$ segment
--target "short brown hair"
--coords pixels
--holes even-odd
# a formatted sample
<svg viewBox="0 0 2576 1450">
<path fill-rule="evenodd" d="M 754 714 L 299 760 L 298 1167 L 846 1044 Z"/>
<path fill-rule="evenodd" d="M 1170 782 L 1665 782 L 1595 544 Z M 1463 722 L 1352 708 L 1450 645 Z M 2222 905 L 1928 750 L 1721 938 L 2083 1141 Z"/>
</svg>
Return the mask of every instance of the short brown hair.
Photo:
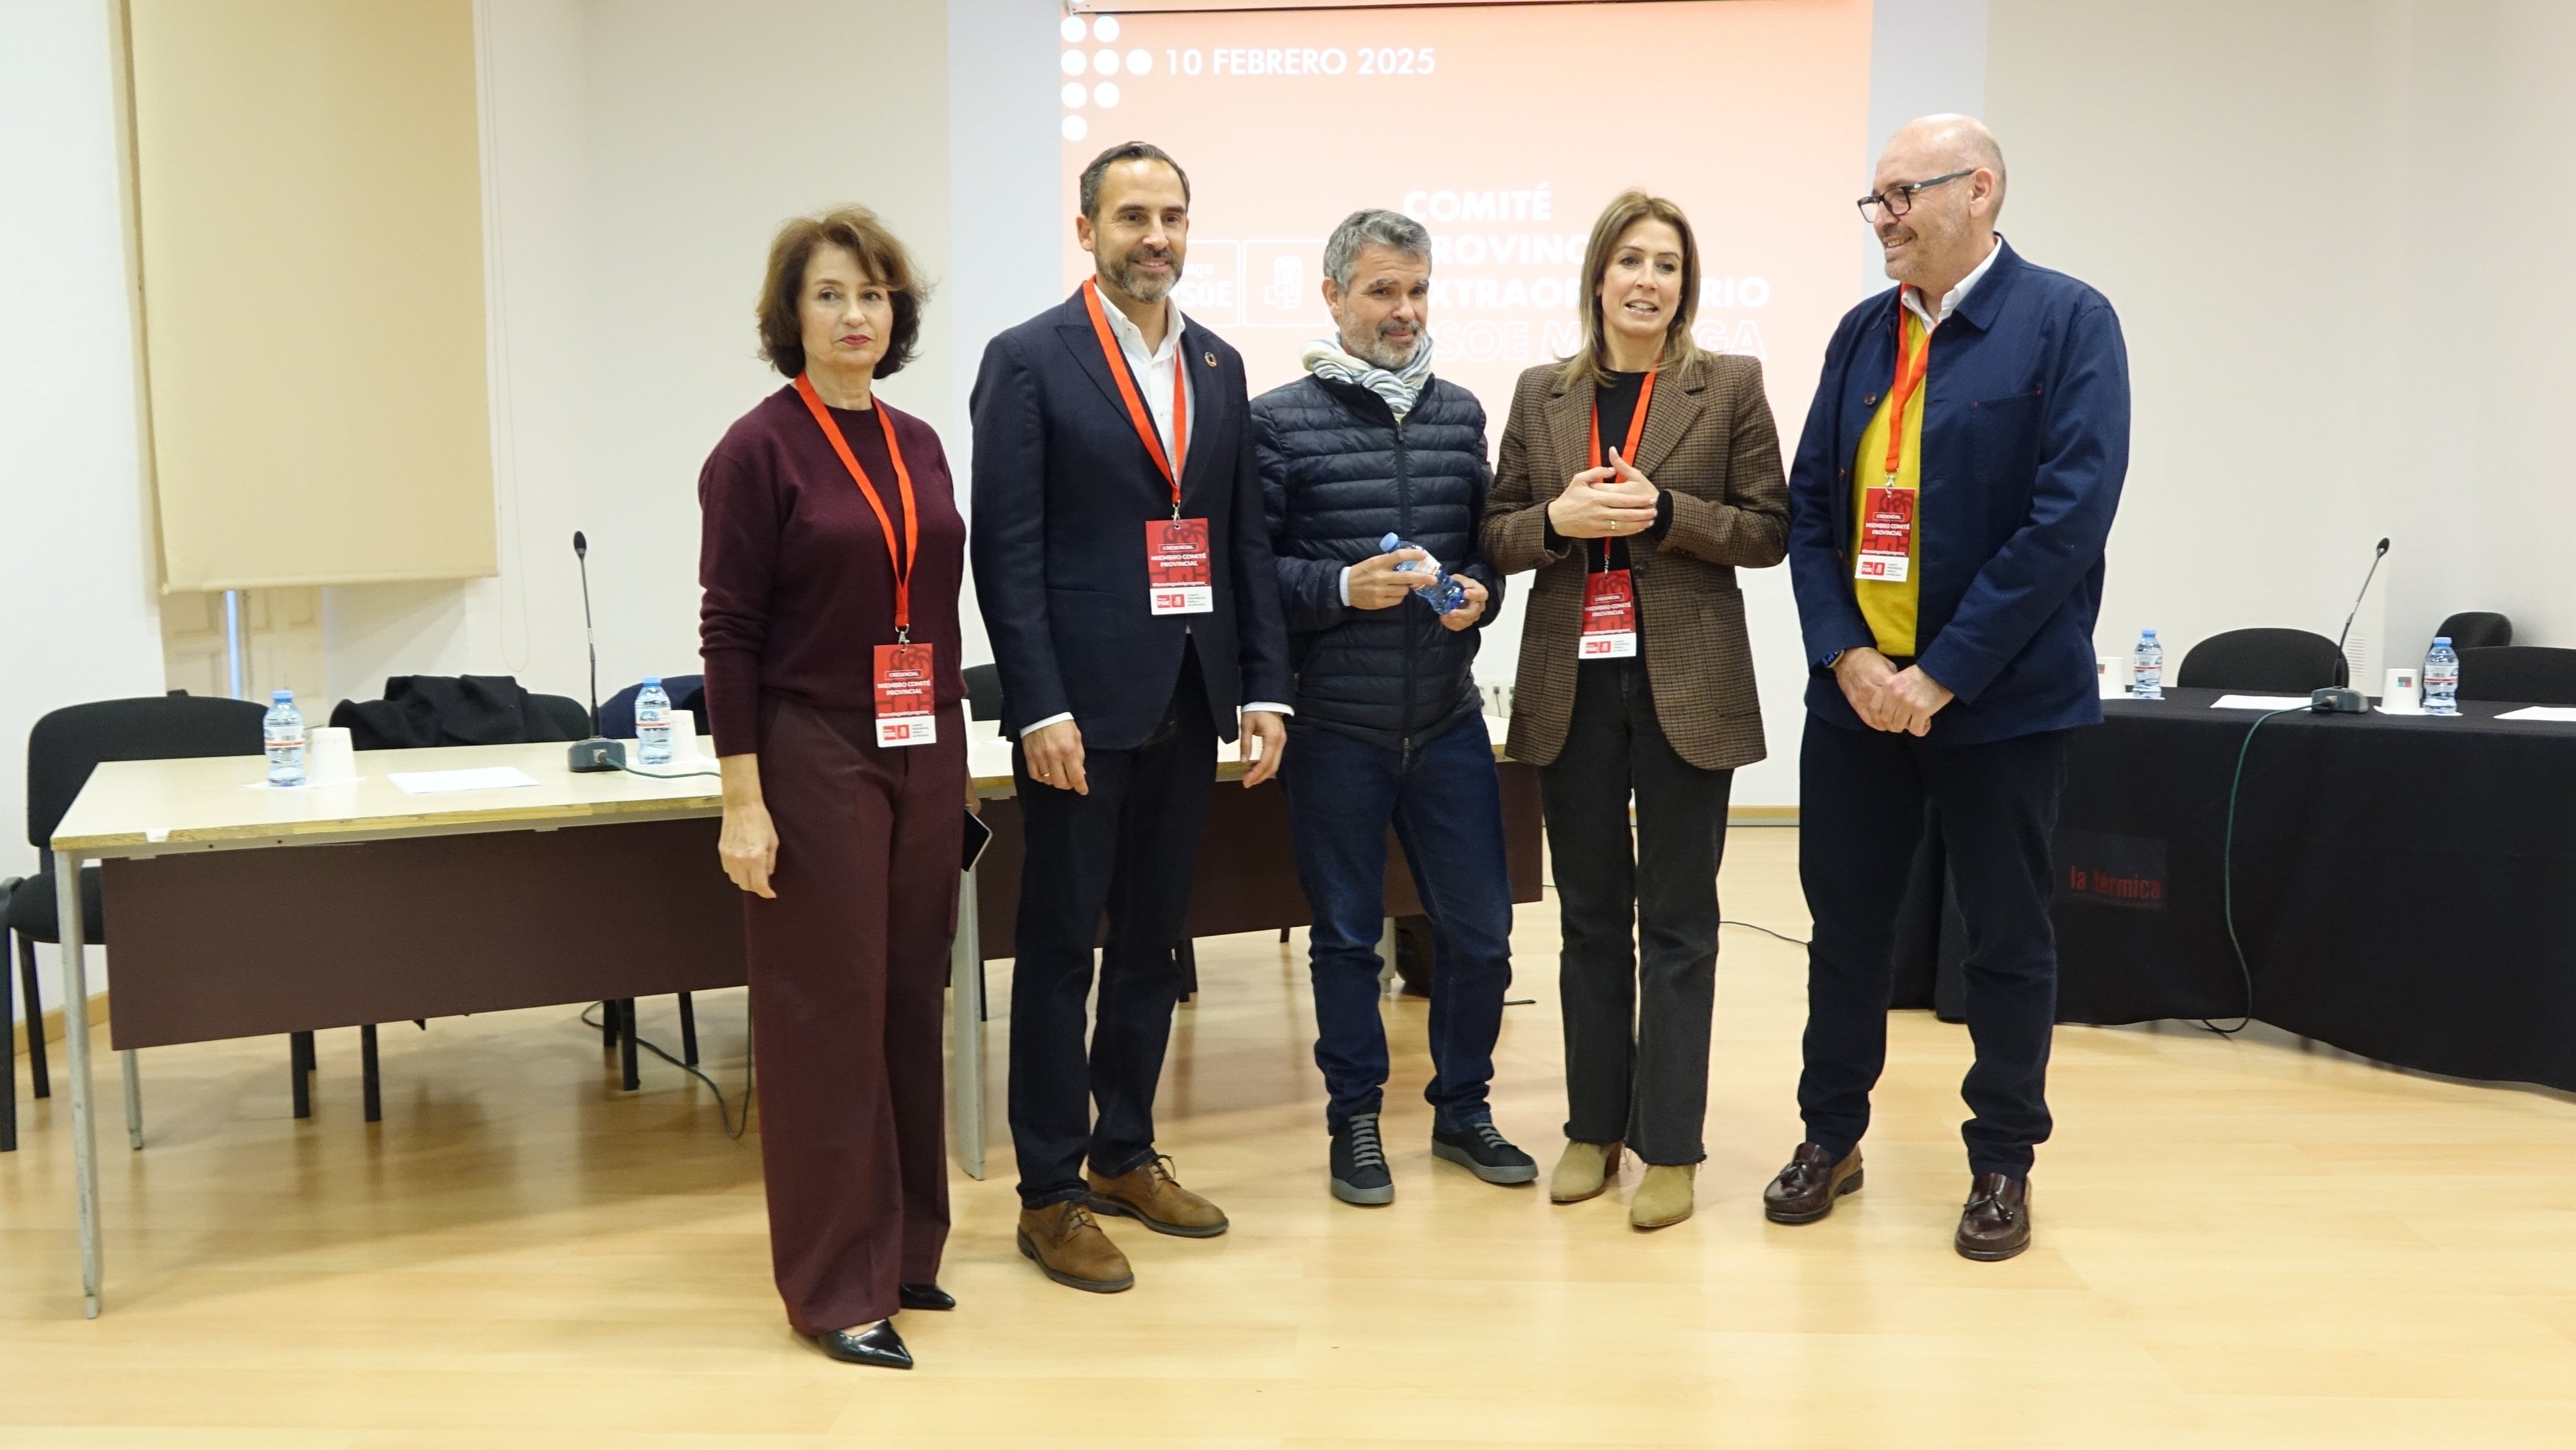
<svg viewBox="0 0 2576 1450">
<path fill-rule="evenodd" d="M 919 338 L 921 309 L 929 288 L 916 271 L 906 250 L 870 209 L 845 205 L 785 223 L 773 239 L 756 314 L 763 358 L 790 379 L 805 371 L 800 302 L 804 275 L 816 247 L 829 243 L 852 251 L 873 279 L 890 289 L 894 323 L 886 351 L 871 371 L 875 378 L 889 377 L 914 359 Z"/>
<path fill-rule="evenodd" d="M 1639 221 L 1660 221 L 1674 228 L 1682 244 L 1682 273 L 1678 304 L 1672 317 L 1658 367 L 1678 370 L 1701 354 L 1691 334 L 1700 286 L 1700 259 L 1692 228 L 1677 203 L 1633 188 L 1614 198 L 1601 213 L 1590 234 L 1583 262 L 1583 346 L 1563 366 L 1560 376 L 1568 385 L 1598 379 L 1610 372 L 1599 289 L 1620 236 Z"/>
</svg>

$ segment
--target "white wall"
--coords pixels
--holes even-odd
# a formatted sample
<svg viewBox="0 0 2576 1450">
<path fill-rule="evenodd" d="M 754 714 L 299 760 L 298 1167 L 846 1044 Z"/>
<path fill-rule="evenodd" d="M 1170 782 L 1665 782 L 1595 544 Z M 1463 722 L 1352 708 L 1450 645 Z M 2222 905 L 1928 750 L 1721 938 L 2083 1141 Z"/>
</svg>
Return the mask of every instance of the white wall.
<svg viewBox="0 0 2576 1450">
<path fill-rule="evenodd" d="M 2392 456 L 2393 564 L 2405 560 L 2389 596 L 2390 639 L 2413 650 L 2449 612 L 2495 609 L 2513 618 L 2519 642 L 2576 648 L 2576 574 L 2569 569 L 2568 541 L 2576 538 L 2576 454 L 2566 435 L 2576 411 L 2576 358 L 2556 257 L 2563 239 L 2576 233 L 2576 198 L 2568 188 L 2576 125 L 2566 102 L 2565 58 L 2576 51 L 2576 5 L 2451 0 L 2416 5 L 2392 43 L 2405 60 L 2398 78 L 2406 135 L 2392 182 L 2417 199 L 2400 211 L 2400 248 L 2383 280 L 2394 314 L 2382 331 L 2385 412 L 2403 440 Z"/>
<path fill-rule="evenodd" d="M 2576 43 L 2576 11 L 2565 5 L 2392 0 L 2178 0 L 2147 8 L 2101 0 L 1993 0 L 1988 110 L 2013 166 L 2005 230 L 2028 256 L 2094 282 L 2118 305 L 2129 336 L 2136 389 L 2136 446 L 2098 642 L 2123 650 L 2143 625 L 2158 625 L 2174 647 L 2230 627 L 2277 623 L 2333 634 L 2380 535 L 2396 541 L 2357 630 L 2362 681 L 2417 657 L 2443 614 L 2484 607 L 2513 615 L 2521 642 L 2576 645 L 2576 588 L 2556 561 L 2576 520 L 2576 464 L 2558 438 L 2576 368 L 2537 258 L 2576 217 L 2559 179 L 2575 137 L 2555 63 Z"/>
<path fill-rule="evenodd" d="M 0 628 L 8 641 L 0 688 L 0 877 L 30 873 L 39 859 L 25 844 L 23 748 L 31 724 L 50 709 L 87 700 L 161 693 L 163 675 L 148 502 L 138 452 L 136 376 L 119 163 L 118 99 L 111 5 L 104 0 L 14 0 L 0 7 L 0 211 L 11 219 L 0 227 Z M 47 950 L 46 1001 L 59 1005 Z"/>
<path fill-rule="evenodd" d="M 752 313 L 769 238 L 786 217 L 848 200 L 876 208 L 936 280 L 948 269 L 947 20 L 940 7 L 897 0 L 695 3 L 672 0 L 512 0 L 479 6 L 501 577 L 472 584 L 331 590 L 327 607 L 332 691 L 370 697 L 388 673 L 510 673 L 535 690 L 578 696 L 586 691 L 579 578 L 568 542 L 576 528 L 588 534 L 603 693 L 653 673 L 696 671 L 697 470 L 727 426 L 783 381 L 757 358 Z M 926 316 L 921 361 L 883 385 L 886 397 L 955 437 L 962 405 L 952 403 L 947 311 L 935 305 Z"/>
</svg>

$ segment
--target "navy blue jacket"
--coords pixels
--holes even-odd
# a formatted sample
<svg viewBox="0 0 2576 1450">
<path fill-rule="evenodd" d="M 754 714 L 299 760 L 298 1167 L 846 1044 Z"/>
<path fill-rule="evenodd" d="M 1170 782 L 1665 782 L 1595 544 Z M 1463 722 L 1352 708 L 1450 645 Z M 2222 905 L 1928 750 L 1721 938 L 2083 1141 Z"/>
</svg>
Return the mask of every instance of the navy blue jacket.
<svg viewBox="0 0 2576 1450">
<path fill-rule="evenodd" d="M 2104 552 L 2127 468 L 2131 398 L 2124 342 L 2112 307 L 2100 293 L 2068 276 L 2029 264 L 1999 239 L 2001 255 L 1933 336 L 1922 433 L 1917 664 L 1957 698 L 1934 717 L 1930 740 L 1978 743 L 2094 723 L 2101 719 L 2092 638 L 2105 575 Z M 1852 585 L 1854 463 L 1858 442 L 1892 381 L 1901 304 L 1892 288 L 1848 312 L 1828 345 L 1820 383 L 1792 466 L 1789 560 L 1812 675 L 1806 704 L 1823 722 L 1865 730 L 1823 662 L 1842 650 L 1875 645 Z"/>
<path fill-rule="evenodd" d="M 1026 724 L 1071 711 L 1090 749 L 1134 749 L 1165 719 L 1188 639 L 1194 636 L 1212 714 L 1223 739 L 1235 739 L 1237 710 L 1246 701 L 1290 702 L 1292 689 L 1250 432 L 1244 367 L 1237 351 L 1193 321 L 1186 321 L 1178 356 L 1193 378 L 1188 442 L 1182 465 L 1182 514 L 1209 521 L 1214 613 L 1156 616 L 1149 611 L 1144 525 L 1172 516 L 1171 489 L 1138 436 L 1078 291 L 1065 303 L 993 338 L 969 400 L 973 427 L 971 556 L 978 597 L 1005 693 L 1004 729 L 1015 738 Z"/>
<path fill-rule="evenodd" d="M 1391 748 L 1439 733 L 1483 709 L 1472 671 L 1480 631 L 1502 608 L 1503 580 L 1477 552 L 1489 482 L 1483 409 L 1473 395 L 1454 384 L 1431 378 L 1400 426 L 1385 400 L 1361 386 L 1308 376 L 1252 400 L 1254 435 L 1296 689 L 1294 727 L 1329 729 Z M 1421 546 L 1453 573 L 1475 578 L 1491 596 L 1474 627 L 1452 632 L 1418 596 L 1377 611 L 1343 605 L 1339 583 L 1344 567 L 1379 554 L 1387 532 Z"/>
</svg>

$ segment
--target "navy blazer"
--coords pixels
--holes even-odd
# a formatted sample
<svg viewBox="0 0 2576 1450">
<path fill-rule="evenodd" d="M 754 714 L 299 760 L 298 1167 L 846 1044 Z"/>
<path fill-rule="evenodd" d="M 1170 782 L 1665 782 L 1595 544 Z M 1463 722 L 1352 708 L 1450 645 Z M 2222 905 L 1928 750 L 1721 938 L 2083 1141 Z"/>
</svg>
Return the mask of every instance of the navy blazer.
<svg viewBox="0 0 2576 1450">
<path fill-rule="evenodd" d="M 1003 729 L 1015 738 L 1028 723 L 1071 711 L 1089 749 L 1133 749 L 1165 719 L 1188 637 L 1194 635 L 1211 711 L 1223 739 L 1235 739 L 1238 708 L 1247 700 L 1287 703 L 1294 699 L 1239 353 L 1186 318 L 1177 358 L 1192 376 L 1188 439 L 1182 466 L 1182 514 L 1209 521 L 1214 607 L 1210 614 L 1156 616 L 1149 612 L 1144 524 L 1172 516 L 1172 490 L 1138 436 L 1078 289 L 1067 302 L 997 336 L 988 344 L 970 400 L 973 436 L 970 552 L 977 593 L 1005 696 Z"/>
<path fill-rule="evenodd" d="M 2092 636 L 2105 576 L 2104 552 L 2128 464 L 2130 397 L 2125 347 L 2114 309 L 2100 293 L 2068 276 L 2029 264 L 1999 238 L 1995 263 L 1936 332 L 1923 394 L 1917 664 L 1957 698 L 1934 717 L 1930 740 L 1967 745 L 2094 723 L 2101 719 Z M 1831 340 L 1792 469 L 1789 562 L 1812 676 L 1807 707 L 1825 723 L 1864 729 L 1824 662 L 1839 652 L 1876 643 L 1857 603 L 1852 576 L 1854 461 L 1860 439 L 1892 381 L 1901 311 L 1895 288 L 1849 311 Z"/>
</svg>

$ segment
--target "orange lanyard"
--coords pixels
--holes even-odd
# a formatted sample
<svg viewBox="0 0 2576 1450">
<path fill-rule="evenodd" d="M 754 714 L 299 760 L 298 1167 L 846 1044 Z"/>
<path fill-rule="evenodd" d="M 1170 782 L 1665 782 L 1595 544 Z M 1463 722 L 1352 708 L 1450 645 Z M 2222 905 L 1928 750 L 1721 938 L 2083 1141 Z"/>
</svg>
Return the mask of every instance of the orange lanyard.
<svg viewBox="0 0 2576 1450">
<path fill-rule="evenodd" d="M 895 619 L 899 642 L 908 643 L 910 582 L 918 550 L 919 514 L 911 482 L 888 411 L 880 400 L 875 406 L 898 483 L 905 516 L 904 536 L 900 551 L 895 541 L 893 525 L 878 493 L 806 375 L 800 374 L 795 381 L 796 389 L 875 514 L 885 538 L 896 588 Z"/>
<path fill-rule="evenodd" d="M 1904 435 L 1904 414 L 1909 402 L 1922 383 L 1928 370 L 1930 328 L 1927 323 L 1923 346 L 1916 352 L 1909 368 L 1904 335 L 1910 314 L 1899 302 L 1896 372 L 1890 394 L 1889 431 L 1885 469 L 1888 482 L 1893 484 L 1899 472 L 1901 446 Z"/>
<path fill-rule="evenodd" d="M 1083 282 L 1085 303 L 1103 353 L 1134 426 L 1157 467 L 1171 485 L 1174 517 L 1179 518 L 1182 492 L 1178 473 L 1172 457 L 1167 457 L 1155 427 L 1110 328 L 1094 278 Z M 1188 416 L 1186 372 L 1176 347 L 1173 375 L 1173 455 L 1185 459 L 1187 450 Z"/>
<path fill-rule="evenodd" d="M 1650 369 L 1645 374 L 1619 457 L 1631 467 L 1635 467 L 1635 459 L 1659 369 Z M 1599 426 L 1599 406 L 1597 391 L 1589 428 L 1589 466 L 1596 469 L 1605 466 Z M 1610 558 L 1606 539 L 1602 544 L 1602 556 L 1605 561 Z"/>
</svg>

